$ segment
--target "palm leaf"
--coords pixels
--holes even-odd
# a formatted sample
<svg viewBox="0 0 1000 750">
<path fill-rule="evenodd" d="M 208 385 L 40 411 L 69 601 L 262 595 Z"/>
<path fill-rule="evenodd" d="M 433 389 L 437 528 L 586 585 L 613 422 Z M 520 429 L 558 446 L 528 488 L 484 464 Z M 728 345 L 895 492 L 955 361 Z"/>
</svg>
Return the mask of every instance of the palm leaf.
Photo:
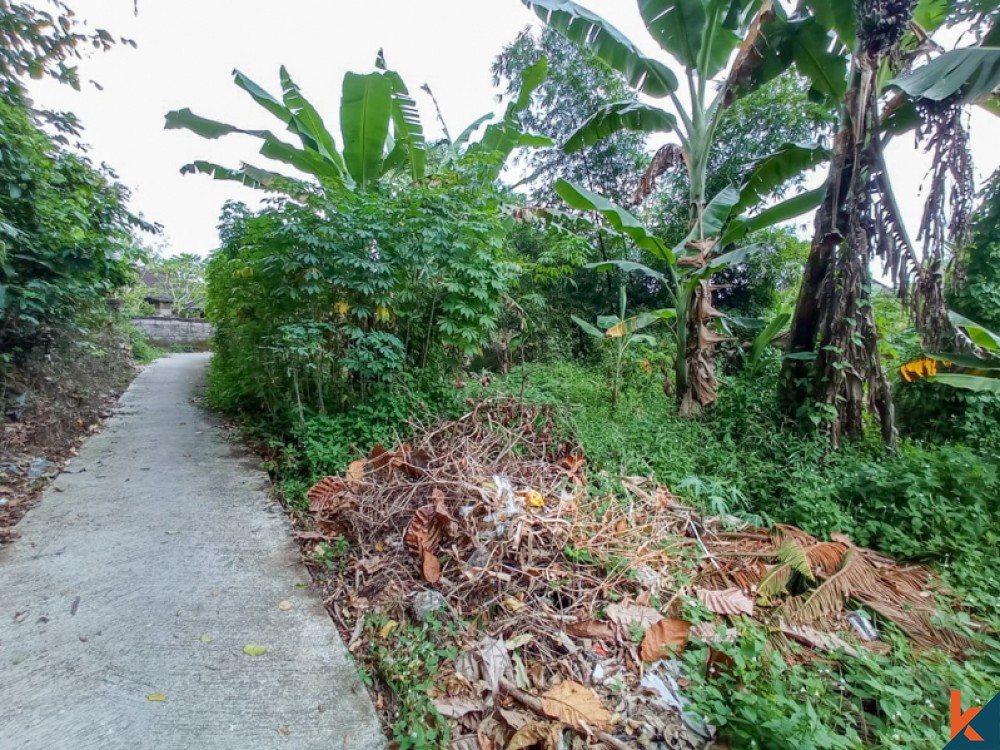
<svg viewBox="0 0 1000 750">
<path fill-rule="evenodd" d="M 676 128 L 676 118 L 671 114 L 661 109 L 638 102 L 616 102 L 604 106 L 599 109 L 570 136 L 563 148 L 568 153 L 573 153 L 623 130 L 645 133 L 670 132 Z"/>
<path fill-rule="evenodd" d="M 732 211 L 738 215 L 758 204 L 792 178 L 797 177 L 828 160 L 830 156 L 830 150 L 818 144 L 785 143 L 774 153 L 751 162 L 745 175 L 740 194 L 740 199 Z"/>
<path fill-rule="evenodd" d="M 638 218 L 606 198 L 561 178 L 554 186 L 555 191 L 570 206 L 579 210 L 595 211 L 601 214 L 615 230 L 630 237 L 636 245 L 651 252 L 658 257 L 672 263 L 675 257 L 671 251 L 661 240 L 650 233 Z"/>
<path fill-rule="evenodd" d="M 837 613 L 846 601 L 858 594 L 877 585 L 876 569 L 855 549 L 850 549 L 845 553 L 840 569 L 809 594 L 801 606 L 794 607 L 791 618 L 800 623 L 809 623 Z"/>
<path fill-rule="evenodd" d="M 891 81 L 889 85 L 896 86 L 914 98 L 922 98 L 936 101 L 953 100 L 962 103 L 974 102 L 990 98 L 1000 84 L 1000 48 L 968 48 L 949 51 L 929 63 Z"/>
<path fill-rule="evenodd" d="M 391 116 L 392 94 L 390 82 L 380 72 L 363 75 L 349 72 L 344 76 L 341 106 L 341 126 L 344 142 L 344 159 L 349 173 L 360 187 L 367 187 L 377 180 L 381 172 Z"/>
<path fill-rule="evenodd" d="M 283 65 L 279 71 L 283 90 L 283 99 L 291 117 L 290 127 L 299 135 L 304 147 L 314 149 L 324 158 L 334 164 L 343 176 L 347 175 L 346 166 L 337 148 L 335 140 L 315 107 L 306 99 L 286 69 Z"/>
<path fill-rule="evenodd" d="M 596 14 L 570 0 L 521 0 L 525 5 L 533 10 L 547 24 L 600 59 L 610 67 L 623 75 L 632 87 L 652 97 L 664 97 L 676 91 L 678 84 L 677 78 L 667 66 L 642 54 L 635 45 L 616 28 Z"/>
</svg>

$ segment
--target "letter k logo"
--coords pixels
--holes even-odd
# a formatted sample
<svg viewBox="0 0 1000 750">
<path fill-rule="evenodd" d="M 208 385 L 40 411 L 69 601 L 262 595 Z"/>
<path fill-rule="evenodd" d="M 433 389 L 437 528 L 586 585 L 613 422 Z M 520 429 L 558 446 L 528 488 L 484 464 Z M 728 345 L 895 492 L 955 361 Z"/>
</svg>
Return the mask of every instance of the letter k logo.
<svg viewBox="0 0 1000 750">
<path fill-rule="evenodd" d="M 983 738 L 969 725 L 973 718 L 979 714 L 982 709 L 977 707 L 971 708 L 963 712 L 961 704 L 961 691 L 951 690 L 950 695 L 950 718 L 951 738 L 953 739 L 963 732 L 966 739 L 973 742 L 984 742 Z"/>
</svg>

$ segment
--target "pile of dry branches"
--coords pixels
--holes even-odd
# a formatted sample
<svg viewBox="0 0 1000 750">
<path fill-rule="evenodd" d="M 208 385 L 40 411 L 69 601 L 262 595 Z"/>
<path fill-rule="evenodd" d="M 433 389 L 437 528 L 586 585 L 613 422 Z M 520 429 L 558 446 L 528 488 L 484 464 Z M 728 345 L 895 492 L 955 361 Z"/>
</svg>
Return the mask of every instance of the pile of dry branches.
<svg viewBox="0 0 1000 750">
<path fill-rule="evenodd" d="M 354 646 L 371 635 L 361 628 L 364 617 L 374 611 L 393 618 L 414 617 L 413 601 L 438 601 L 453 621 L 473 624 L 463 645 L 467 658 L 452 666 L 434 703 L 461 730 L 475 731 L 476 747 L 510 748 L 553 747 L 552 726 L 576 729 L 576 742 L 592 741 L 623 748 L 638 737 L 663 747 L 705 747 L 713 731 L 685 712 L 676 655 L 692 638 L 707 642 L 736 638 L 736 626 L 744 616 L 765 624 L 801 660 L 882 647 L 867 616 L 849 610 L 860 605 L 899 626 L 917 645 L 959 652 L 968 645 L 958 633 L 934 628 L 935 585 L 929 570 L 900 565 L 839 535 L 824 543 L 796 528 L 757 529 L 730 518 L 706 518 L 679 503 L 668 489 L 641 478 L 625 478 L 623 495 L 602 498 L 587 488 L 584 457 L 572 445 L 556 444 L 552 412 L 508 398 L 474 403 L 465 417 L 424 432 L 392 453 L 379 447 L 340 477 L 327 477 L 309 492 L 316 530 L 300 533 L 308 553 L 331 540 L 346 539 L 349 559 L 341 575 L 328 578 L 329 607 Z M 694 624 L 682 618 L 682 602 L 699 602 L 704 621 Z M 528 713 L 509 711 L 512 700 Z"/>
</svg>

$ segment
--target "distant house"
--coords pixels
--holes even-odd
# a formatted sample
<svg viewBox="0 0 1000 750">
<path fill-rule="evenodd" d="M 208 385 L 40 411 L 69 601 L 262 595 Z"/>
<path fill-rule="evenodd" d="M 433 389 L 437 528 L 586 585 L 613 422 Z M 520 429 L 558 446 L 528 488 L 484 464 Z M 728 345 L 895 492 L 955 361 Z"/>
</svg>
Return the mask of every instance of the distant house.
<svg viewBox="0 0 1000 750">
<path fill-rule="evenodd" d="M 175 314 L 175 301 L 164 291 L 167 287 L 166 280 L 159 274 L 145 269 L 141 276 L 141 283 L 144 288 L 144 301 L 154 308 L 153 317 L 171 317 L 204 318 L 204 310 L 200 305 L 192 303 L 182 305 L 183 314 L 179 316 Z"/>
<path fill-rule="evenodd" d="M 141 282 L 145 289 L 144 301 L 152 306 L 156 317 L 173 317 L 173 300 L 163 292 L 164 284 L 161 278 L 156 274 L 150 271 L 144 270 L 141 277 Z"/>
</svg>

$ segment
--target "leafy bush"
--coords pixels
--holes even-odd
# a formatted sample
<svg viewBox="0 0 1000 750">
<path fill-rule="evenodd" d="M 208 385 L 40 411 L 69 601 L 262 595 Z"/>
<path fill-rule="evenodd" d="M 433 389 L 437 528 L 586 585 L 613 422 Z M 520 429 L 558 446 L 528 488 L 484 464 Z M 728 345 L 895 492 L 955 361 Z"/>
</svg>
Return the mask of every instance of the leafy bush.
<svg viewBox="0 0 1000 750">
<path fill-rule="evenodd" d="M 52 341 L 57 332 L 85 325 L 88 316 L 106 309 L 106 300 L 134 278 L 133 263 L 141 254 L 131 232 L 134 227 L 152 228 L 126 211 L 127 192 L 107 169 L 96 169 L 85 157 L 69 151 L 42 130 L 23 99 L 15 90 L 0 94 L 0 353 L 0 372 L 22 361 L 32 348 Z"/>
</svg>

